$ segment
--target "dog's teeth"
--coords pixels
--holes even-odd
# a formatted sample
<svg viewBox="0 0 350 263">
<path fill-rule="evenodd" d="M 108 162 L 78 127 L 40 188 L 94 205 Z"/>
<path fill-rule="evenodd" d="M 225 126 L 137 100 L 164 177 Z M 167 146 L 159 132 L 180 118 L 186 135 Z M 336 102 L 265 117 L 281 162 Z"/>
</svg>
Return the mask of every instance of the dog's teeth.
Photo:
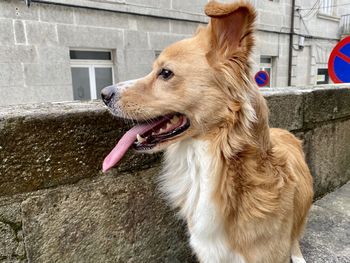
<svg viewBox="0 0 350 263">
<path fill-rule="evenodd" d="M 162 133 L 166 130 L 162 128 L 161 128 L 159 131 L 159 133 Z"/>
<path fill-rule="evenodd" d="M 154 132 L 152 132 L 153 137 L 155 135 L 157 134 Z"/>
<path fill-rule="evenodd" d="M 170 129 L 172 125 L 171 123 L 167 123 L 166 128 L 166 129 Z"/>
<path fill-rule="evenodd" d="M 170 121 L 172 124 L 177 124 L 179 120 L 179 117 L 175 115 Z"/>
<path fill-rule="evenodd" d="M 140 143 L 144 142 L 145 140 L 146 142 L 146 139 L 142 137 L 138 134 L 137 135 L 137 141 Z"/>
</svg>

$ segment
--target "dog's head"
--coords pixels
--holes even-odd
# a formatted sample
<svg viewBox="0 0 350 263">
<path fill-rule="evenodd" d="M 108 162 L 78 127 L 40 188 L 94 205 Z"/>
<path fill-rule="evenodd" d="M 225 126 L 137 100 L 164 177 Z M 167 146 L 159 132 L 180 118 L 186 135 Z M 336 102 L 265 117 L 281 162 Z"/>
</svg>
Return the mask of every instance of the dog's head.
<svg viewBox="0 0 350 263">
<path fill-rule="evenodd" d="M 257 88 L 251 83 L 249 61 L 249 56 L 254 43 L 253 34 L 253 26 L 256 15 L 253 7 L 245 1 L 237 1 L 231 4 L 224 4 L 213 2 L 207 4 L 205 12 L 211 19 L 207 27 L 200 27 L 192 38 L 180 41 L 170 46 L 163 51 L 154 63 L 152 72 L 143 78 L 136 80 L 119 83 L 102 90 L 102 97 L 105 103 L 116 116 L 137 121 L 139 124 L 126 133 L 117 146 L 105 160 L 104 171 L 116 164 L 131 145 L 138 151 L 151 152 L 162 150 L 173 143 L 191 137 L 202 136 L 228 124 L 233 124 L 239 120 L 245 125 L 254 120 L 255 112 L 250 100 L 249 90 Z"/>
</svg>

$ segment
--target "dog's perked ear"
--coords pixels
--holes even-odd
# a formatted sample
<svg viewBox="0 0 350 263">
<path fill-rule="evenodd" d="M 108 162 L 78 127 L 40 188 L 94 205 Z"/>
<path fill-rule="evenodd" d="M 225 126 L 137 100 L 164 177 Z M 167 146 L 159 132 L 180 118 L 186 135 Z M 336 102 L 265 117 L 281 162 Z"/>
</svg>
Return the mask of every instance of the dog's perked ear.
<svg viewBox="0 0 350 263">
<path fill-rule="evenodd" d="M 243 59 L 247 59 L 251 52 L 254 42 L 253 34 L 254 28 L 254 24 L 256 17 L 256 13 L 254 7 L 247 1 L 240 0 L 230 4 L 225 4 L 212 1 L 207 4 L 205 8 L 205 12 L 207 16 L 211 17 L 211 20 L 208 26 L 210 37 L 212 51 L 215 51 L 216 55 L 220 55 L 227 59 L 230 59 L 234 57 L 239 57 Z"/>
</svg>

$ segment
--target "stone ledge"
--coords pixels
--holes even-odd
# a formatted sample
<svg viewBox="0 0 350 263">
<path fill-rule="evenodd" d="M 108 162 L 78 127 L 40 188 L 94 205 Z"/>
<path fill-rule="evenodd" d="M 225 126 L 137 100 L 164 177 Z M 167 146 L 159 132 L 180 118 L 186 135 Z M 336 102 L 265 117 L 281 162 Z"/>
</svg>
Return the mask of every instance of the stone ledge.
<svg viewBox="0 0 350 263">
<path fill-rule="evenodd" d="M 114 119 L 100 101 L 92 102 L 72 102 L 0 107 L 0 175 L 0 196 L 29 192 L 65 184 L 71 184 L 85 178 L 94 177 L 100 173 L 102 160 L 113 147 L 116 141 L 128 126 L 124 122 Z M 350 87 L 344 86 L 338 86 L 310 88 L 262 89 L 269 105 L 271 114 L 270 121 L 272 127 L 278 127 L 294 131 L 304 140 L 308 163 L 314 176 L 317 196 L 328 192 L 350 179 L 350 168 L 348 164 L 350 159 L 350 146 L 347 141 L 350 128 L 346 120 L 350 118 Z M 160 155 L 136 155 L 130 152 L 115 172 L 132 171 L 136 172 L 158 164 Z M 332 99 L 322 108 L 329 93 Z M 330 145 L 339 145 L 340 152 Z M 329 171 L 336 171 L 334 176 L 329 176 Z M 334 106 L 339 110 L 333 115 Z M 326 143 L 323 145 L 318 144 L 322 139 Z"/>
<path fill-rule="evenodd" d="M 305 235 L 301 243 L 303 253 L 305 256 L 306 262 L 319 263 L 327 263 L 331 262 L 338 263 L 346 263 L 350 261 L 350 246 L 349 237 L 350 233 L 349 226 L 350 222 L 349 215 L 350 193 L 350 182 L 341 188 L 319 200 L 315 203 L 311 210 L 310 217 L 306 228 Z"/>
</svg>

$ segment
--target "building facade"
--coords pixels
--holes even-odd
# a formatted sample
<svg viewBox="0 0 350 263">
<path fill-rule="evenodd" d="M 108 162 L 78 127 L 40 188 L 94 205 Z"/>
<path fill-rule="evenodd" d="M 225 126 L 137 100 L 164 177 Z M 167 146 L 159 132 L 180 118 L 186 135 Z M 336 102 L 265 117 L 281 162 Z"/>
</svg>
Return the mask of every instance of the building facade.
<svg viewBox="0 0 350 263">
<path fill-rule="evenodd" d="M 5 105 L 54 101 L 86 100 L 99 98 L 99 92 L 101 88 L 115 82 L 137 78 L 149 73 L 153 62 L 162 49 L 171 43 L 190 36 L 194 33 L 199 24 L 207 24 L 208 18 L 202 13 L 207 0 L 47 0 L 0 0 L 0 105 Z M 257 43 L 253 58 L 254 73 L 263 68 L 270 73 L 270 86 L 293 86 L 329 83 L 327 68 L 327 63 L 330 52 L 336 43 L 350 32 L 350 0 L 251 0 L 258 10 L 257 33 Z M 294 21 L 292 30 L 292 16 Z"/>
</svg>

